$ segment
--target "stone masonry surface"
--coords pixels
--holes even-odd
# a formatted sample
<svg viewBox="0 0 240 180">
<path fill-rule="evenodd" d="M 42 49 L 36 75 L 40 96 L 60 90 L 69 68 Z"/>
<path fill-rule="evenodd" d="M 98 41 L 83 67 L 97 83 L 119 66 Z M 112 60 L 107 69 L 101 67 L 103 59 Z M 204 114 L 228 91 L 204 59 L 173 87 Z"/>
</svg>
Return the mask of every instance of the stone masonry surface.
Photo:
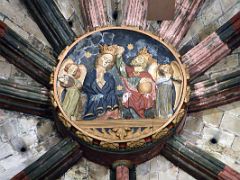
<svg viewBox="0 0 240 180">
<path fill-rule="evenodd" d="M 59 141 L 59 136 L 56 131 L 52 121 L 38 117 L 4 110 L 0 110 L 0 180 L 9 179 L 34 161 Z M 182 136 L 186 137 L 197 146 L 211 154 L 236 170 L 240 173 L 240 102 L 236 102 L 230 104 L 188 115 Z M 240 10 L 240 4 L 239 0 L 206 0 L 198 15 L 180 46 L 180 48 L 187 44 L 195 45 L 228 20 L 237 12 Z M 51 55 L 51 47 L 33 20 L 29 15 L 26 9 L 20 2 L 20 0 L 0 0 L 0 19 L 44 53 Z M 160 179 L 171 180 L 188 180 L 195 179 L 167 160 L 162 156 L 158 156 L 136 167 L 137 180 L 156 180 Z M 65 180 L 81 179 L 92 180 L 98 179 L 109 180 L 109 169 L 91 162 L 85 159 L 83 159 L 66 172 L 60 179 Z M 0 56 L 0 78 L 9 79 L 21 83 L 32 85 L 39 85 L 28 76 L 7 62 L 4 58 Z M 65 18 L 69 21 L 73 20 L 73 29 L 78 35 L 83 33 L 81 18 L 79 7 L 75 6 L 78 1 L 70 0 L 67 4 L 57 0 L 56 1 Z M 233 70 L 239 67 L 240 47 L 231 54 L 206 72 L 203 76 L 211 78 L 220 73 Z"/>
</svg>

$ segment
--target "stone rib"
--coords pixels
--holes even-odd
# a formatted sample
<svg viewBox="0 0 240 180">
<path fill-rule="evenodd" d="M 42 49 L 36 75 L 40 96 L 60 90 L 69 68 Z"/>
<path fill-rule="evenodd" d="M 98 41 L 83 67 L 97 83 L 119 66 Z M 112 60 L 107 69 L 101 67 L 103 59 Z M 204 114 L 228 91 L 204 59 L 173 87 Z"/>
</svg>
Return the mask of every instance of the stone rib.
<svg viewBox="0 0 240 180">
<path fill-rule="evenodd" d="M 222 105 L 234 102 L 240 100 L 240 93 L 239 95 L 240 90 L 240 86 L 238 85 L 236 86 L 234 86 L 215 93 L 211 95 L 199 97 L 198 99 L 192 100 L 189 103 L 189 107 L 188 112 L 193 112 L 200 111 L 206 109 L 213 108 Z"/>
<path fill-rule="evenodd" d="M 240 44 L 240 12 L 239 12 L 227 22 L 215 32 L 210 35 L 207 37 L 200 43 L 185 54 L 183 55 L 182 59 L 183 63 L 187 64 L 187 65 L 189 69 L 191 80 L 192 80 L 203 73 L 204 72 L 209 68 L 218 62 L 232 51 L 237 48 Z"/>
<path fill-rule="evenodd" d="M 53 0 L 26 0 L 22 1 L 24 2 L 27 8 L 42 31 L 46 38 L 52 46 L 54 50 L 56 56 L 67 46 L 71 44 L 74 40 L 76 36 L 59 10 Z"/>
<path fill-rule="evenodd" d="M 51 108 L 51 104 L 50 100 L 48 96 L 49 94 L 47 89 L 38 87 L 21 85 L 14 82 L 2 79 L 0 79 L 0 108 L 3 108 L 9 110 L 19 111 L 25 113 L 41 116 L 46 117 L 51 117 L 52 115 Z"/>
<path fill-rule="evenodd" d="M 196 147 L 192 144 L 186 140 L 181 137 L 177 136 L 175 136 L 166 142 L 164 149 L 163 147 L 161 154 L 166 157 L 166 158 L 197 179 L 232 179 L 236 180 L 240 178 L 240 174 L 228 166 L 217 159 L 211 156 L 207 153 Z"/>
<path fill-rule="evenodd" d="M 164 38 L 164 36 L 167 32 L 167 31 L 171 26 L 173 22 L 174 21 L 167 20 L 166 21 L 162 21 L 160 25 L 159 32 L 158 32 L 160 37 L 163 38 Z M 175 3 L 175 17 L 180 14 L 181 5 L 179 4 L 181 4 L 183 0 L 176 0 Z"/>
<path fill-rule="evenodd" d="M 1 21 L 0 22 L 0 54 L 4 57 L 11 63 L 29 75 L 35 80 L 43 85 L 47 87 L 49 87 L 49 78 L 56 63 L 56 61 L 46 56 L 36 49 L 30 44 L 25 40 L 17 34 L 5 24 Z"/>
<path fill-rule="evenodd" d="M 192 91 L 191 98 L 197 98 L 197 97 L 205 95 L 216 90 L 217 91 L 222 90 L 222 88 L 227 88 L 231 86 L 232 85 L 238 85 L 239 82 L 240 84 L 240 69 L 229 72 L 226 74 L 222 74 L 215 77 L 211 79 L 206 80 L 192 85 L 193 93 Z"/>
<path fill-rule="evenodd" d="M 103 1 L 105 8 L 106 13 L 104 14 L 106 14 L 108 23 L 115 26 L 116 24 L 117 26 L 121 25 L 122 20 L 123 16 L 123 10 L 125 6 L 126 3 L 128 3 L 128 0 L 121 1 L 117 0 L 107 0 Z"/>
<path fill-rule="evenodd" d="M 80 160 L 82 156 L 82 152 L 80 148 L 79 144 L 69 138 L 65 138 L 52 148 L 36 161 L 22 171 L 12 178 L 12 180 L 27 179 L 54 179 L 58 178 L 63 174 L 79 160 Z"/>
<path fill-rule="evenodd" d="M 192 91 L 189 104 L 189 111 L 199 111 L 204 109 L 211 108 L 218 106 L 235 101 L 240 99 L 240 93 L 239 95 L 240 85 L 240 69 L 237 69 L 226 74 L 222 74 L 215 77 L 216 78 L 206 80 L 193 84 L 192 85 Z"/>
<path fill-rule="evenodd" d="M 203 3 L 204 3 L 204 0 L 197 0 L 193 1 L 187 0 L 183 0 L 183 2 L 180 1 L 182 0 L 177 0 L 176 3 L 176 13 L 175 17 L 173 21 L 163 21 L 160 26 L 159 32 L 159 36 L 165 40 L 167 42 L 171 44 L 177 48 L 189 29 Z"/>
<path fill-rule="evenodd" d="M 113 15 L 115 11 L 118 13 L 117 11 L 118 9 L 117 2 L 114 1 L 116 0 L 106 0 L 104 1 L 103 2 L 103 6 L 107 21 L 110 23 L 108 24 L 116 25 L 116 19 L 113 18 Z"/>
<path fill-rule="evenodd" d="M 147 12 L 148 0 L 128 0 L 128 3 L 125 4 L 123 11 L 123 16 L 122 25 L 128 26 L 132 26 L 139 27 L 143 29 L 146 29 L 147 25 L 147 19 L 146 21 Z"/>
<path fill-rule="evenodd" d="M 90 0 L 88 1 L 84 0 L 80 0 L 80 6 L 82 14 L 84 25 L 86 30 L 90 30 L 97 27 L 105 26 L 108 24 L 104 9 L 104 4 L 103 0 Z"/>
</svg>

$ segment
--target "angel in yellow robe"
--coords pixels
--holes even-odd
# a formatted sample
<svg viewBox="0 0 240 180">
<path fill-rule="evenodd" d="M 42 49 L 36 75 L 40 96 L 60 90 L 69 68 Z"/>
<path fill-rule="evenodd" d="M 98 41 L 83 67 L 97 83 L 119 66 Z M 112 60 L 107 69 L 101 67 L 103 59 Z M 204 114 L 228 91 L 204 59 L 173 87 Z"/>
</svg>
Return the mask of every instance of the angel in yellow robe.
<svg viewBox="0 0 240 180">
<path fill-rule="evenodd" d="M 76 120 L 80 118 L 80 109 L 82 108 L 81 95 L 81 90 L 83 83 L 80 78 L 82 74 L 82 73 L 86 74 L 80 70 L 82 69 L 78 67 L 84 65 L 77 65 L 73 63 L 68 63 L 64 68 L 64 72 L 65 70 L 66 74 L 62 76 L 59 80 L 61 82 L 61 86 L 65 88 L 66 88 L 66 93 L 64 98 L 62 102 L 62 107 L 67 116 L 72 120 Z"/>
</svg>

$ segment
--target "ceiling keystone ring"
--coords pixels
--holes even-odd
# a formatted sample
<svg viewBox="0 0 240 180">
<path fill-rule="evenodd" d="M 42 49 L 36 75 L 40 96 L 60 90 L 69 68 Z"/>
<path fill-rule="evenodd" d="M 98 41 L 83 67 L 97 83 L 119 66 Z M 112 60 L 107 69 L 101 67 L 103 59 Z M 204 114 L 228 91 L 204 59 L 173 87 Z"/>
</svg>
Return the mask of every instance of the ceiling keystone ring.
<svg viewBox="0 0 240 180">
<path fill-rule="evenodd" d="M 186 104 L 189 98 L 189 89 L 187 85 L 188 76 L 186 68 L 181 62 L 181 58 L 175 49 L 153 34 L 133 28 L 127 27 L 105 27 L 85 34 L 75 40 L 73 44 L 63 50 L 59 57 L 59 62 L 54 72 L 53 82 L 54 90 L 53 102 L 57 107 L 57 119 L 61 121 L 65 127 L 72 131 L 81 142 L 96 146 L 100 149 L 108 149 L 116 151 L 120 149 L 124 150 L 137 149 L 149 144 L 157 142 L 165 137 L 173 134 L 175 130 L 181 122 L 186 112 Z"/>
</svg>

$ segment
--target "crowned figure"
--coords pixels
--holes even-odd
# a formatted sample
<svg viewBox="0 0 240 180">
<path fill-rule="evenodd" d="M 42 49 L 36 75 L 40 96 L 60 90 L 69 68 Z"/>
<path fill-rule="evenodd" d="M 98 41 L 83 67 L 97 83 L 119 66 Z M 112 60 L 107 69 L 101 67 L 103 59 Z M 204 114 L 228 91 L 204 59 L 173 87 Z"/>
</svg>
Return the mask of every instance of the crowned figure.
<svg viewBox="0 0 240 180">
<path fill-rule="evenodd" d="M 155 105 L 154 101 L 155 101 L 156 97 L 155 88 L 155 84 L 154 80 L 152 76 L 148 71 L 148 67 L 151 62 L 154 61 L 151 55 L 146 48 L 141 49 L 138 54 L 131 62 L 130 65 L 126 65 L 120 57 L 117 62 L 117 67 L 122 77 L 122 80 L 125 86 L 126 90 L 127 91 L 123 94 L 123 98 L 122 102 L 124 107 L 123 113 L 127 112 L 131 114 L 131 118 L 145 118 L 154 117 L 154 111 L 153 109 Z"/>
<path fill-rule="evenodd" d="M 119 106 L 118 99 L 116 93 L 115 80 L 112 75 L 112 74 L 108 72 L 114 66 L 116 58 L 117 52 L 117 46 L 115 45 L 110 46 L 104 45 L 100 47 L 100 52 L 96 59 L 95 64 L 95 68 L 90 72 L 88 72 L 83 85 L 83 90 L 87 96 L 87 100 L 83 117 L 83 119 L 87 120 L 98 119 L 119 119 L 119 112 L 118 108 Z"/>
</svg>

